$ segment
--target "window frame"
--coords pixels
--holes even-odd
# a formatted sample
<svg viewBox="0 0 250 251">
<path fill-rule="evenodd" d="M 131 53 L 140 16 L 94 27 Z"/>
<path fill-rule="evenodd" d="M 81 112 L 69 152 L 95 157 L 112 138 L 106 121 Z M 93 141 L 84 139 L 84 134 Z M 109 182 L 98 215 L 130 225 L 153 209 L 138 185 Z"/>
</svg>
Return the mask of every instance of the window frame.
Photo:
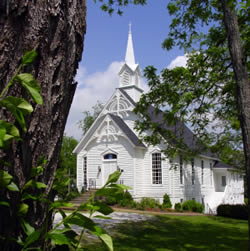
<svg viewBox="0 0 250 251">
<path fill-rule="evenodd" d="M 191 181 L 192 185 L 195 185 L 195 174 L 194 163 L 194 159 L 192 159 L 191 162 Z"/>
<path fill-rule="evenodd" d="M 163 184 L 162 173 L 162 153 L 157 151 L 158 152 L 153 152 L 151 155 L 151 181 L 152 185 L 156 186 L 161 185 Z M 154 157 L 155 155 L 156 157 L 156 158 Z M 155 166 L 156 168 L 153 167 Z M 157 176 L 155 175 L 158 174 Z"/>
<path fill-rule="evenodd" d="M 213 183 L 213 173 L 212 166 L 212 162 L 210 162 L 210 184 L 212 187 Z"/>
<path fill-rule="evenodd" d="M 88 168 L 87 162 L 88 164 L 87 156 L 84 156 L 83 159 L 83 185 L 86 189 L 88 185 L 88 179 L 87 166 Z"/>
<path fill-rule="evenodd" d="M 180 185 L 183 185 L 183 159 L 181 154 L 180 156 L 179 164 L 180 166 L 180 181 L 179 179 Z"/>
<path fill-rule="evenodd" d="M 201 160 L 201 184 L 204 185 L 204 160 Z"/>
<path fill-rule="evenodd" d="M 118 157 L 117 154 L 110 152 L 107 153 L 103 155 L 103 160 L 106 161 L 117 161 Z M 111 156 L 115 156 L 117 158 L 106 158 L 104 157 L 109 155 Z"/>
</svg>

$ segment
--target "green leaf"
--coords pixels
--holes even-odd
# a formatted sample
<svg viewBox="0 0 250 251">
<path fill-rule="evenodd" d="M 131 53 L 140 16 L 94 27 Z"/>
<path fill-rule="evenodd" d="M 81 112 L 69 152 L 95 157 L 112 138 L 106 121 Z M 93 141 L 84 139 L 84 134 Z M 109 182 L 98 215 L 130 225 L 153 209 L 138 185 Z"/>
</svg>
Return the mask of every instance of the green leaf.
<svg viewBox="0 0 250 251">
<path fill-rule="evenodd" d="M 13 191 L 14 191 L 18 192 L 19 190 L 18 186 L 13 182 L 12 182 L 7 186 L 8 190 Z"/>
<path fill-rule="evenodd" d="M 73 204 L 69 202 L 61 201 L 57 201 L 52 203 L 51 204 L 49 208 L 49 211 L 56 208 L 65 207 L 70 207 L 68 208 L 73 207 L 74 207 L 74 204 Z"/>
<path fill-rule="evenodd" d="M 47 186 L 47 185 L 43 183 L 35 181 L 36 180 L 30 180 L 23 186 L 22 190 L 24 190 L 31 187 L 34 188 L 39 188 L 37 189 L 46 188 Z"/>
<path fill-rule="evenodd" d="M 6 129 L 4 128 L 0 128 L 0 147 L 3 147 L 4 145 L 4 140 L 6 133 Z"/>
<path fill-rule="evenodd" d="M 116 188 L 110 187 L 112 188 L 106 187 L 108 188 L 102 188 L 98 190 L 95 192 L 95 196 L 111 196 L 109 197 L 115 196 L 118 194 L 116 193 L 122 194 L 123 192 L 123 190 L 119 190 Z"/>
<path fill-rule="evenodd" d="M 10 207 L 10 204 L 8 202 L 4 201 L 0 201 L 0 205 Z"/>
<path fill-rule="evenodd" d="M 119 178 L 121 174 L 119 171 L 115 171 L 114 173 L 110 174 L 106 183 L 105 186 L 109 185 L 108 184 L 117 182 L 117 181 Z"/>
<path fill-rule="evenodd" d="M 64 219 L 64 222 L 67 224 L 71 224 L 79 226 L 85 228 L 89 229 L 91 231 L 95 231 L 95 228 L 96 224 L 89 218 L 79 213 L 76 213 L 74 216 L 67 218 Z"/>
<path fill-rule="evenodd" d="M 11 181 L 13 177 L 5 171 L 4 171 L 0 169 L 0 187 L 7 187 Z"/>
<path fill-rule="evenodd" d="M 26 131 L 26 127 L 24 117 L 24 115 L 26 115 L 32 112 L 33 111 L 33 107 L 24 99 L 22 98 L 7 96 L 9 97 L 7 97 L 0 101 L 0 105 L 6 107 L 14 116 L 17 120 L 20 125 L 24 131 Z"/>
<path fill-rule="evenodd" d="M 47 186 L 47 185 L 41 182 L 35 182 L 35 184 L 36 188 L 40 189 L 48 187 Z"/>
<path fill-rule="evenodd" d="M 37 56 L 37 52 L 33 50 L 29 51 L 28 50 L 22 58 L 22 64 L 24 65 L 28 65 L 32 63 L 35 59 Z"/>
<path fill-rule="evenodd" d="M 98 207 L 97 211 L 105 215 L 111 214 L 113 211 L 113 209 L 104 203 L 100 201 L 98 201 L 94 203 L 95 204 L 93 205 Z"/>
<path fill-rule="evenodd" d="M 20 218 L 21 226 L 25 233 L 25 234 L 29 236 L 30 235 L 35 231 L 34 227 L 33 227 L 26 221 L 22 218 Z"/>
<path fill-rule="evenodd" d="M 40 200 L 40 197 L 42 196 L 38 195 L 35 196 L 28 193 L 24 193 L 22 196 L 22 201 L 29 199 L 34 200 Z"/>
<path fill-rule="evenodd" d="M 111 236 L 107 234 L 101 234 L 99 237 L 106 245 L 110 251 L 113 251 L 113 242 Z"/>
<path fill-rule="evenodd" d="M 31 244 L 38 240 L 41 234 L 41 230 L 37 230 L 33 232 L 29 235 L 27 237 L 25 240 L 24 244 L 24 248 L 26 248 Z"/>
<path fill-rule="evenodd" d="M 0 147 L 1 147 L 6 149 L 8 146 L 8 140 L 13 138 L 13 137 L 17 140 L 21 139 L 20 138 L 19 130 L 14 126 L 14 125 L 2 120 L 0 120 Z"/>
<path fill-rule="evenodd" d="M 29 206 L 27 204 L 23 203 L 19 205 L 17 213 L 19 216 L 23 216 L 27 214 Z"/>
<path fill-rule="evenodd" d="M 115 188 L 123 190 L 127 190 L 131 189 L 131 187 L 121 184 L 112 184 L 108 186 L 114 188 Z"/>
<path fill-rule="evenodd" d="M 46 235 L 46 239 L 50 239 L 57 245 L 62 245 L 66 244 L 69 245 L 76 242 L 75 238 L 77 235 L 73 230 L 65 228 L 66 229 L 56 229 L 51 231 Z"/>
<path fill-rule="evenodd" d="M 58 210 L 58 211 L 61 215 L 64 220 L 67 216 L 63 210 L 61 209 Z M 66 224 L 64 221 L 63 223 L 65 228 L 71 228 L 69 224 Z"/>
<path fill-rule="evenodd" d="M 33 167 L 31 171 L 31 177 L 34 177 L 39 175 L 43 173 L 43 167 L 41 166 L 37 166 L 39 167 Z"/>
<path fill-rule="evenodd" d="M 94 215 L 94 218 L 107 219 L 112 219 L 112 217 L 108 217 L 100 215 L 96 215 L 95 217 Z"/>
<path fill-rule="evenodd" d="M 32 75 L 28 73 L 22 73 L 17 76 L 18 80 L 20 81 L 22 85 L 29 93 L 37 104 L 42 104 L 43 102 L 42 98 L 40 94 L 40 87 L 38 83 Z"/>
</svg>

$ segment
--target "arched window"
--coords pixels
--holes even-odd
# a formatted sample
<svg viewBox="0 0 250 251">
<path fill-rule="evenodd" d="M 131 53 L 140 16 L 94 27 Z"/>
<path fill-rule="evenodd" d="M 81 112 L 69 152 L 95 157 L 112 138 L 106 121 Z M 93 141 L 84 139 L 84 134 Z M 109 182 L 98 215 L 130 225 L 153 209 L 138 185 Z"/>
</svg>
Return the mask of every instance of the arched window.
<svg viewBox="0 0 250 251">
<path fill-rule="evenodd" d="M 112 153 L 107 153 L 109 154 L 104 155 L 104 159 L 106 160 L 110 160 L 117 159 L 117 155 Z"/>
</svg>

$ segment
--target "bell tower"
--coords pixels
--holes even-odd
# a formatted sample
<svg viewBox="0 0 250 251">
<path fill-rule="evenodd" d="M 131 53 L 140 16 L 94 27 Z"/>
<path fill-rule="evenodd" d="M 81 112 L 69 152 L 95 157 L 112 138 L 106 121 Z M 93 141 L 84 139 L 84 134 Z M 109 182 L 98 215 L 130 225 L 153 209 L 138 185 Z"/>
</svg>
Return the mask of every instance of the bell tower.
<svg viewBox="0 0 250 251">
<path fill-rule="evenodd" d="M 135 102 L 139 101 L 141 95 L 143 91 L 140 86 L 140 83 L 142 75 L 138 64 L 135 63 L 135 59 L 133 45 L 132 37 L 131 24 L 129 24 L 129 28 L 127 46 L 125 60 L 125 62 L 121 69 L 119 73 L 120 81 L 120 85 L 119 87 L 125 90 Z"/>
</svg>

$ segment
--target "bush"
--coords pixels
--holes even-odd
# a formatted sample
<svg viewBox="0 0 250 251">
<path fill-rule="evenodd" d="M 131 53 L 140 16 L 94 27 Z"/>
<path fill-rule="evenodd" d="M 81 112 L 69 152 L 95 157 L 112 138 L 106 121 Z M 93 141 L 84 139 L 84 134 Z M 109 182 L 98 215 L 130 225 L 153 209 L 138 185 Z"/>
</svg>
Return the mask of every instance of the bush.
<svg viewBox="0 0 250 251">
<path fill-rule="evenodd" d="M 202 213 L 204 210 L 204 206 L 200 203 L 197 202 L 193 200 L 189 200 L 185 201 L 182 205 L 182 209 L 185 211 L 189 211 Z"/>
<path fill-rule="evenodd" d="M 226 204 L 222 204 L 217 207 L 217 215 L 219 216 L 228 217 L 232 218 L 239 219 L 247 220 L 248 218 L 248 212 L 247 205 L 241 204 L 232 205 Z"/>
<path fill-rule="evenodd" d="M 117 201 L 115 197 L 114 197 L 109 196 L 105 197 L 104 201 L 107 205 L 112 206 L 117 204 Z"/>
<path fill-rule="evenodd" d="M 178 210 L 178 212 L 182 211 L 182 208 L 181 203 L 176 203 L 174 207 L 177 212 Z"/>
<path fill-rule="evenodd" d="M 127 207 L 132 208 L 130 207 L 135 207 L 134 204 L 135 203 L 131 194 L 127 191 L 126 191 L 123 196 L 119 201 L 117 201 L 119 205 L 123 207 Z"/>
<path fill-rule="evenodd" d="M 165 194 L 163 197 L 163 207 L 166 208 L 172 208 L 172 204 L 168 194 Z"/>
<path fill-rule="evenodd" d="M 147 208 L 153 209 L 154 208 L 160 208 L 160 204 L 158 200 L 151 198 L 146 197 L 142 198 L 140 202 L 137 204 L 136 208 L 142 210 L 146 209 Z"/>
</svg>

